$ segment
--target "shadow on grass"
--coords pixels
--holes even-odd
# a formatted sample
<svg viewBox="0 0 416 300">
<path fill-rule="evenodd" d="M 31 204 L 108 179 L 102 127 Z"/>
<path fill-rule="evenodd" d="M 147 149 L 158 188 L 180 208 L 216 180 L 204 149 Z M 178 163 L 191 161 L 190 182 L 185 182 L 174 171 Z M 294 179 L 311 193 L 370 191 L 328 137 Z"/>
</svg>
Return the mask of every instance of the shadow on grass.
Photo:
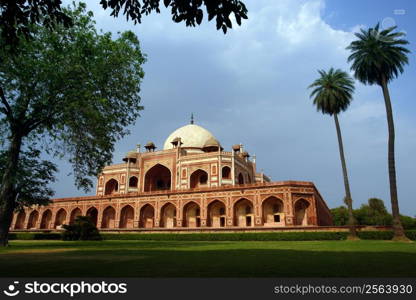
<svg viewBox="0 0 416 300">
<path fill-rule="evenodd" d="M 201 250 L 189 248 L 193 246 L 199 247 L 202 243 L 194 243 L 168 242 L 171 247 L 187 247 L 192 250 L 147 248 L 127 249 L 120 248 L 132 246 L 129 242 L 118 243 L 116 248 L 109 249 L 108 244 L 99 250 L 85 249 L 85 247 L 98 247 L 100 243 L 91 243 L 83 244 L 78 242 L 72 245 L 83 245 L 83 249 L 63 252 L 21 254 L 15 253 L 4 254 L 0 255 L 0 277 L 78 277 L 82 276 L 89 277 L 416 277 L 416 258 L 414 253 L 394 251 L 377 252 L 373 251 L 317 251 L 278 249 L 239 249 Z M 57 243 L 59 247 L 66 244 Z"/>
</svg>

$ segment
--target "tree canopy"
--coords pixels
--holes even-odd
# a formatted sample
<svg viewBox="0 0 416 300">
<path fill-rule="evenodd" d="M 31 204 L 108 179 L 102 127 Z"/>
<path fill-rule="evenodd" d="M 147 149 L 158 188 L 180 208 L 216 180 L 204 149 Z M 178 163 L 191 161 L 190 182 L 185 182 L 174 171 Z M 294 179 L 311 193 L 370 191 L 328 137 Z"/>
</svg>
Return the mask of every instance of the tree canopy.
<svg viewBox="0 0 416 300">
<path fill-rule="evenodd" d="M 346 110 L 352 100 L 352 96 L 354 91 L 354 83 L 351 77 L 345 72 L 339 69 L 330 68 L 328 71 L 323 70 L 319 70 L 320 77 L 313 82 L 309 87 L 313 89 L 310 95 L 317 110 L 322 112 L 322 113 L 331 115 L 339 113 Z"/>
<path fill-rule="evenodd" d="M 0 188 L 0 243 L 7 244 L 7 234 L 13 212 L 16 207 L 16 195 L 34 192 L 21 185 L 28 170 L 38 169 L 43 175 L 43 179 L 52 179 L 54 169 L 52 164 L 39 161 L 39 151 L 44 150 L 53 157 L 67 159 L 71 163 L 77 187 L 87 190 L 93 186 L 92 177 L 96 176 L 106 164 L 111 162 L 115 142 L 128 133 L 127 127 L 134 123 L 143 108 L 140 103 L 140 87 L 144 74 L 142 66 L 147 59 L 140 49 L 140 44 L 135 34 L 129 31 L 121 33 L 114 39 L 110 33 L 100 33 L 95 29 L 92 13 L 86 11 L 86 4 L 79 4 L 70 9 L 63 9 L 63 13 L 70 17 L 73 23 L 71 27 L 66 27 L 62 24 L 56 24 L 53 32 L 44 26 L 32 24 L 29 28 L 32 39 L 20 39 L 14 55 L 9 55 L 12 46 L 1 40 L 0 56 L 3 60 L 0 67 L 0 150 L 4 152 Z M 43 195 L 36 198 L 30 198 L 28 203 L 41 202 L 52 194 L 39 182 L 32 181 Z M 45 167 L 51 169 L 45 173 Z"/>
<path fill-rule="evenodd" d="M 40 159 L 41 152 L 37 149 L 29 148 L 29 149 L 21 152 L 18 168 L 15 192 L 15 197 L 16 201 L 15 205 L 18 209 L 26 206 L 30 206 L 34 204 L 45 205 L 50 202 L 50 198 L 54 195 L 54 191 L 50 187 L 50 183 L 55 181 L 55 173 L 57 172 L 57 168 L 55 164 L 49 161 Z M 0 178 L 2 178 L 7 164 L 7 158 L 8 156 L 6 151 L 0 151 Z"/>
<path fill-rule="evenodd" d="M 32 34 L 30 30 L 31 25 L 36 24 L 49 28 L 54 27 L 54 24 L 62 24 L 67 27 L 74 25 L 72 15 L 66 13 L 62 6 L 62 0 L 30 0 L 32 1 L 20 0 L 11 1 L 5 0 L 0 0 L 0 26 L 3 39 L 10 45 L 17 45 L 19 36 L 30 37 Z M 247 19 L 247 10 L 245 4 L 239 0 L 191 0 L 187 1 L 179 0 L 163 0 L 163 5 L 171 10 L 172 20 L 177 23 L 181 22 L 185 22 L 186 26 L 195 26 L 201 24 L 205 10 L 209 21 L 215 18 L 216 22 L 216 28 L 226 33 L 228 28 L 232 28 L 231 15 L 233 15 L 238 25 L 241 25 L 242 19 Z M 103 9 L 109 9 L 111 16 L 118 17 L 120 12 L 135 23 L 141 23 L 142 17 L 150 14 L 153 12 L 160 13 L 161 0 L 99 0 Z"/>
<path fill-rule="evenodd" d="M 374 28 L 370 28 L 366 30 L 363 29 L 354 35 L 358 38 L 346 48 L 352 52 L 348 58 L 348 62 L 352 62 L 351 68 L 354 72 L 354 76 L 364 84 L 375 84 L 382 85 L 383 75 L 388 83 L 404 71 L 404 66 L 409 63 L 407 55 L 411 51 L 404 47 L 410 42 L 402 38 L 405 34 L 402 32 L 395 32 L 396 26 L 385 29 L 381 29 L 378 23 Z"/>
<path fill-rule="evenodd" d="M 114 142 L 127 133 L 125 127 L 133 123 L 138 116 L 141 109 L 139 92 L 141 81 L 144 75 L 142 65 L 145 61 L 145 56 L 141 53 L 138 38 L 131 32 L 125 32 L 113 40 L 110 33 L 99 34 L 94 27 L 91 13 L 85 12 L 85 5 L 80 5 L 74 11 L 64 10 L 66 14 L 70 16 L 74 23 L 73 27 L 67 28 L 60 26 L 53 32 L 36 25 L 31 29 L 34 39 L 20 43 L 17 56 L 3 55 L 5 61 L 0 67 L 0 87 L 2 95 L 1 120 L 2 136 L 10 138 L 18 133 L 29 141 L 43 139 L 48 140 L 43 146 L 53 154 L 60 157 L 67 156 L 72 164 L 78 186 L 85 187 L 92 186 L 92 182 L 85 177 L 95 175 L 111 159 Z"/>
<path fill-rule="evenodd" d="M 392 215 L 388 212 L 382 199 L 374 198 L 369 198 L 367 204 L 362 204 L 359 209 L 354 209 L 353 213 L 358 225 L 372 225 L 391 226 L 393 223 L 393 219 Z M 342 226 L 347 225 L 348 221 L 348 210 L 345 206 L 342 206 L 331 209 L 331 213 L 333 218 L 334 225 L 338 226 Z M 416 229 L 416 218 L 408 216 L 401 215 L 400 218 L 404 228 L 407 229 Z"/>
</svg>

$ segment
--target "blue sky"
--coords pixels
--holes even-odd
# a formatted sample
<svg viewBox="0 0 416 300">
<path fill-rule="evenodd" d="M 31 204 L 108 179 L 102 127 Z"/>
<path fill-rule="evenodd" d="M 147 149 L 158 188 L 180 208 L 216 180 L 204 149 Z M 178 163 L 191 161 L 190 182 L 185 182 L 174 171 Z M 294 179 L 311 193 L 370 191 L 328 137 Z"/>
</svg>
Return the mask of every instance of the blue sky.
<svg viewBox="0 0 416 300">
<path fill-rule="evenodd" d="M 196 123 L 210 130 L 227 150 L 233 144 L 242 143 L 249 152 L 257 155 L 257 166 L 274 180 L 302 180 L 313 181 L 331 208 L 341 205 L 344 192 L 335 127 L 332 119 L 317 112 L 312 105 L 307 87 L 318 75 L 317 70 L 332 67 L 348 70 L 346 46 L 354 39 L 354 32 L 381 22 L 382 26 L 397 25 L 399 30 L 406 31 L 412 53 L 404 74 L 390 85 L 396 124 L 396 150 L 399 197 L 402 214 L 416 215 L 414 190 L 416 165 L 416 117 L 415 87 L 416 1 L 408 1 L 274 0 L 246 0 L 249 19 L 225 35 L 215 29 L 215 23 L 203 23 L 200 27 L 190 28 L 172 22 L 167 11 L 145 17 L 142 24 L 134 25 L 121 17 L 115 19 L 109 16 L 109 12 L 101 9 L 97 1 L 88 1 L 88 8 L 94 11 L 97 27 L 115 34 L 119 31 L 132 30 L 139 36 L 143 52 L 148 55 L 148 62 L 144 65 L 145 77 L 142 86 L 142 103 L 145 109 L 135 125 L 130 128 L 131 134 L 116 144 L 113 162 L 121 162 L 123 155 L 138 143 L 155 142 L 160 149 L 166 137 L 175 129 L 188 123 L 192 111 L 195 115 Z M 357 82 L 354 100 L 348 111 L 340 116 L 352 192 L 355 207 L 365 203 L 369 197 L 380 197 L 390 208 L 387 168 L 387 130 L 384 104 L 381 89 L 376 86 L 363 86 Z M 57 197 L 84 195 L 75 189 L 68 164 L 61 162 L 59 180 L 54 186 Z"/>
</svg>

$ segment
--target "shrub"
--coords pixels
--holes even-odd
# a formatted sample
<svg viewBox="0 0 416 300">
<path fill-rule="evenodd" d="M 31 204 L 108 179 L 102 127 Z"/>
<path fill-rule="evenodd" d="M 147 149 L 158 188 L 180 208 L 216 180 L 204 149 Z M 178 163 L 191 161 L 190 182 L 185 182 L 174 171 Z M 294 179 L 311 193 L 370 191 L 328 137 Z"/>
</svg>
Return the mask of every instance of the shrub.
<svg viewBox="0 0 416 300">
<path fill-rule="evenodd" d="M 105 240 L 147 240 L 170 241 L 300 241 L 323 240 L 345 240 L 348 232 L 330 232 L 266 232 L 244 233 L 104 233 L 99 236 Z M 58 233 L 41 233 L 24 232 L 20 233 L 9 233 L 9 240 L 56 240 L 61 239 L 62 235 Z M 393 236 L 392 231 L 358 231 L 359 237 L 364 240 L 390 240 Z M 416 240 L 416 230 L 406 230 L 406 236 L 412 240 Z"/>
<path fill-rule="evenodd" d="M 415 218 L 408 216 L 401 215 L 400 218 L 402 225 L 404 229 L 416 229 L 416 218 Z"/>
<path fill-rule="evenodd" d="M 100 240 L 102 239 L 97 228 L 96 227 L 89 216 L 78 216 L 74 221 L 73 225 L 62 225 L 65 230 L 62 234 L 62 240 L 69 240 L 73 241 L 78 240 Z"/>
<path fill-rule="evenodd" d="M 61 238 L 61 234 L 59 233 L 38 233 L 26 232 L 23 232 L 19 233 L 10 233 L 8 237 L 9 240 L 60 240 Z"/>
<path fill-rule="evenodd" d="M 263 232 L 257 233 L 187 233 L 186 234 L 180 233 L 125 233 L 117 234 L 105 233 L 101 235 L 104 240 L 155 240 L 178 241 L 299 241 L 322 240 L 341 240 L 346 239 L 347 233 L 345 232 Z"/>
</svg>

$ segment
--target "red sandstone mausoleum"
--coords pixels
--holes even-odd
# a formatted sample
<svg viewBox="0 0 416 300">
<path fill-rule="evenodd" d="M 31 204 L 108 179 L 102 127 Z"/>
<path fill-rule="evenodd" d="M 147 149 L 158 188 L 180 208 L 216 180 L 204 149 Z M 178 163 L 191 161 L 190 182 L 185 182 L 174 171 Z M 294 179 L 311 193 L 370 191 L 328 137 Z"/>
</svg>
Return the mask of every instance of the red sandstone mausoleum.
<svg viewBox="0 0 416 300">
<path fill-rule="evenodd" d="M 11 230 L 50 230 L 59 229 L 64 224 L 70 224 L 78 215 L 89 215 L 99 228 L 106 230 L 189 230 L 188 228 L 209 229 L 251 229 L 263 227 L 274 228 L 301 226 L 317 226 L 332 225 L 331 213 L 313 182 L 291 181 L 271 182 L 269 178 L 262 173 L 257 172 L 255 157 L 251 158 L 241 145 L 234 145 L 230 151 L 224 151 L 217 139 L 207 130 L 192 123 L 175 130 L 166 140 L 163 149 L 157 152 L 155 146 L 151 141 L 145 145 L 145 152 L 141 152 L 140 146 L 134 151 L 128 152 L 123 159 L 123 163 L 111 165 L 104 168 L 98 179 L 95 196 L 78 197 L 54 199 L 48 206 L 34 206 L 14 214 Z"/>
</svg>

